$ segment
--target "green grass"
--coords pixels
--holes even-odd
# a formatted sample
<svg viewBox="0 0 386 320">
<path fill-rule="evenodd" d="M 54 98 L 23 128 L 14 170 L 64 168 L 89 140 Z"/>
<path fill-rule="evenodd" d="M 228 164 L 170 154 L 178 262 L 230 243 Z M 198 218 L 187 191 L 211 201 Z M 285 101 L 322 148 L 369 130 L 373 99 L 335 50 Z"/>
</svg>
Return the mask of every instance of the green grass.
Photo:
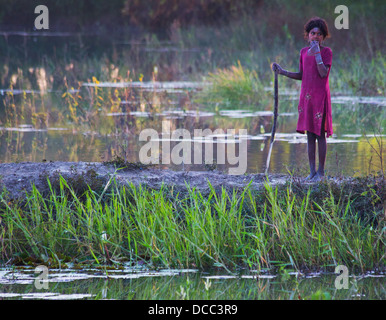
<svg viewBox="0 0 386 320">
<path fill-rule="evenodd" d="M 356 213 L 358 199 L 347 197 L 325 184 L 323 198 L 316 198 L 313 190 L 309 189 L 306 193 L 296 192 L 291 184 L 280 190 L 266 183 L 264 190 L 256 191 L 249 187 L 239 191 L 215 190 L 211 185 L 209 192 L 201 192 L 188 186 L 186 192 L 178 193 L 172 187 L 153 190 L 139 186 L 119 187 L 115 185 L 99 194 L 89 188 L 80 195 L 61 177 L 58 186 L 52 187 L 50 193 L 44 196 L 35 188 L 20 202 L 8 201 L 4 192 L 0 198 L 1 204 L 0 247 L 2 264 L 44 263 L 53 266 L 63 266 L 67 263 L 119 264 L 123 262 L 144 263 L 150 267 L 208 268 L 217 267 L 231 272 L 239 268 L 275 269 L 286 265 L 299 270 L 308 269 L 325 269 L 340 264 L 362 271 L 385 267 L 385 222 L 379 198 L 373 197 L 373 207 L 366 206 L 367 212 Z"/>
<path fill-rule="evenodd" d="M 385 94 L 385 72 L 386 62 L 384 57 L 378 50 L 371 59 L 367 60 L 363 59 L 358 52 L 351 54 L 342 54 L 332 66 L 330 80 L 330 87 L 336 92 L 348 93 L 359 96 L 381 96 Z"/>
<path fill-rule="evenodd" d="M 204 103 L 214 103 L 221 104 L 222 107 L 227 106 L 234 108 L 241 107 L 249 107 L 256 108 L 257 105 L 263 105 L 267 104 L 268 95 L 264 92 L 262 83 L 256 71 L 243 68 L 239 60 L 237 66 L 232 66 L 229 68 L 219 69 L 212 73 L 209 73 L 207 80 L 212 85 L 207 86 L 199 97 L 198 101 Z"/>
</svg>

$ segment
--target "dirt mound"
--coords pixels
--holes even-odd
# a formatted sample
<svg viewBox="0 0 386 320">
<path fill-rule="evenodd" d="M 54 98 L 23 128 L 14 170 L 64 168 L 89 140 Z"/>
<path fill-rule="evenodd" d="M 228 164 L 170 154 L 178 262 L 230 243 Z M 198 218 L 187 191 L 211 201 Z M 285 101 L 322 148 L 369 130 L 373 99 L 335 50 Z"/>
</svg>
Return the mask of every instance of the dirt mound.
<svg viewBox="0 0 386 320">
<path fill-rule="evenodd" d="M 209 182 L 214 188 L 225 187 L 228 189 L 241 188 L 245 187 L 250 183 L 252 188 L 261 188 L 266 179 L 264 174 L 234 175 L 228 175 L 219 171 L 173 171 L 168 169 L 148 168 L 137 167 L 120 169 L 111 164 L 95 162 L 44 162 L 40 163 L 26 162 L 21 163 L 6 163 L 0 164 L 0 189 L 6 188 L 8 192 L 8 197 L 13 198 L 24 197 L 25 191 L 30 192 L 33 184 L 42 193 L 49 191 L 48 178 L 52 184 L 58 183 L 61 175 L 74 189 L 79 189 L 88 185 L 93 189 L 97 189 L 104 188 L 108 182 L 114 179 L 120 185 L 126 185 L 130 183 L 137 185 L 141 184 L 154 189 L 160 189 L 162 185 L 175 188 L 179 190 L 186 190 L 188 185 L 201 191 L 209 190 Z M 271 183 L 278 184 L 283 184 L 288 180 L 289 176 L 283 175 L 271 175 L 269 178 Z"/>
</svg>

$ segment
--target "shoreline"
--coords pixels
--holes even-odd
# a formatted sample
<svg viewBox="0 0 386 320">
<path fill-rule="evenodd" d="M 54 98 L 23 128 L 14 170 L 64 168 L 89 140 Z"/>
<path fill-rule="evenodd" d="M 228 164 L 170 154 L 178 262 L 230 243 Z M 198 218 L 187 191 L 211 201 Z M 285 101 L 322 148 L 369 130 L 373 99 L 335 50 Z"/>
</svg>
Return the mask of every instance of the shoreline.
<svg viewBox="0 0 386 320">
<path fill-rule="evenodd" d="M 328 179 L 314 183 L 305 183 L 304 179 L 282 175 L 270 175 L 268 184 L 264 174 L 229 176 L 218 171 L 184 172 L 141 167 L 134 163 L 131 168 L 118 170 L 111 164 L 79 162 L 24 163 L 0 164 L 0 242 L 3 247 L 0 264 L 46 263 L 52 266 L 65 262 L 81 263 L 87 261 L 98 265 L 130 263 L 159 267 L 209 268 L 218 267 L 228 271 L 236 268 L 272 268 L 287 265 L 299 270 L 321 269 L 333 265 L 343 265 L 363 271 L 384 268 L 384 237 L 386 217 L 385 182 L 383 177 Z"/>
<path fill-rule="evenodd" d="M 51 162 L 31 162 L 9 163 L 0 163 L 0 190 L 7 189 L 7 195 L 10 199 L 21 198 L 32 190 L 32 185 L 43 194 L 49 191 L 48 177 L 52 183 L 59 182 L 59 176 L 63 177 L 69 185 L 79 189 L 84 188 L 88 185 L 93 189 L 104 188 L 114 177 L 118 186 L 127 186 L 131 183 L 135 186 L 143 185 L 149 188 L 158 190 L 162 187 L 172 187 L 179 191 L 187 191 L 187 185 L 199 191 L 204 192 L 210 189 L 209 183 L 215 190 L 223 187 L 228 190 L 237 189 L 243 189 L 248 186 L 255 191 L 263 188 L 267 178 L 264 173 L 237 175 L 229 175 L 220 171 L 174 171 L 170 169 L 165 169 L 149 167 L 142 167 L 136 164 L 126 168 L 109 163 L 97 162 L 71 162 L 53 161 Z M 268 174 L 270 186 L 283 186 L 290 183 L 294 183 L 307 189 L 312 186 L 317 186 L 324 183 L 330 183 L 338 186 L 349 183 L 354 185 L 360 183 L 360 178 L 346 177 L 334 178 L 326 177 L 322 182 L 309 182 L 300 177 L 295 177 L 288 174 Z"/>
<path fill-rule="evenodd" d="M 7 188 L 9 198 L 20 198 L 27 192 L 32 191 L 32 183 L 42 194 L 50 190 L 46 180 L 58 181 L 60 174 L 72 187 L 80 187 L 81 184 L 88 184 L 92 188 L 103 188 L 111 179 L 115 178 L 118 186 L 127 186 L 131 183 L 136 186 L 143 185 L 151 189 L 159 190 L 162 186 L 170 187 L 182 191 L 186 191 L 187 185 L 200 191 L 204 191 L 209 190 L 208 182 L 215 188 L 240 189 L 245 188 L 250 182 L 253 189 L 258 189 L 262 187 L 266 179 L 264 173 L 258 174 L 230 175 L 216 170 L 210 171 L 175 171 L 168 169 L 162 169 L 150 167 L 140 167 L 138 164 L 128 168 L 122 168 L 113 164 L 98 162 L 66 162 L 56 161 L 52 162 L 40 162 L 0 163 L 0 189 Z M 281 185 L 285 184 L 290 176 L 282 174 L 273 174 L 269 176 L 271 184 L 277 185 Z"/>
</svg>

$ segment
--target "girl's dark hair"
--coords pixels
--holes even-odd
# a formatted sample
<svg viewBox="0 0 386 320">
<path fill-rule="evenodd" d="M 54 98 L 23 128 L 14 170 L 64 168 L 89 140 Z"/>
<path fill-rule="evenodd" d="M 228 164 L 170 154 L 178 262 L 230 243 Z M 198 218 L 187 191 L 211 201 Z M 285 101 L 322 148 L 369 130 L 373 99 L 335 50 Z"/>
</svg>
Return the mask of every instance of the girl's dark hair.
<svg viewBox="0 0 386 320">
<path fill-rule="evenodd" d="M 330 35 L 329 33 L 327 24 L 325 20 L 321 18 L 317 17 L 312 17 L 304 26 L 304 36 L 306 40 L 308 37 L 309 32 L 314 28 L 316 27 L 319 28 L 323 35 L 323 38 L 329 37 Z"/>
</svg>

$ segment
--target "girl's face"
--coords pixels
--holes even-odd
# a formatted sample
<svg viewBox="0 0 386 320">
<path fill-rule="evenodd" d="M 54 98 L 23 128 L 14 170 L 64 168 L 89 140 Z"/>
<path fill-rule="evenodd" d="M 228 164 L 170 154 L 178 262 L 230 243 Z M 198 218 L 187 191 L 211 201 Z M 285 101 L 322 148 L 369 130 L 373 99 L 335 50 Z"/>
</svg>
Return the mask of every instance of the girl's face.
<svg viewBox="0 0 386 320">
<path fill-rule="evenodd" d="M 321 45 L 321 44 L 324 39 L 323 33 L 321 31 L 318 27 L 314 27 L 308 34 L 308 40 L 309 42 L 314 41 L 318 41 L 319 45 Z"/>
</svg>

